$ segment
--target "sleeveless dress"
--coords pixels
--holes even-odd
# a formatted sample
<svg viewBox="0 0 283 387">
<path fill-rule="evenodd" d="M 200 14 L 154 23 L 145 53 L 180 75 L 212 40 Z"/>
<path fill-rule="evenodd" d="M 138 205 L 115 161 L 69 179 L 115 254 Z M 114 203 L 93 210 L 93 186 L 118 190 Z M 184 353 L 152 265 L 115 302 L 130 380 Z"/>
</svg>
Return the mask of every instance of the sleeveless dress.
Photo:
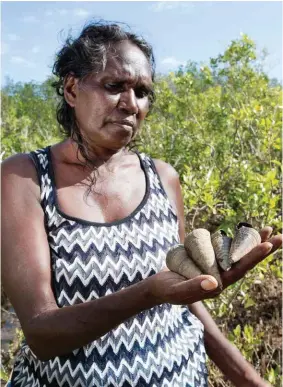
<svg viewBox="0 0 283 387">
<path fill-rule="evenodd" d="M 29 153 L 37 168 L 41 191 L 41 202 L 45 215 L 45 225 L 50 247 L 53 289 L 58 306 L 64 307 L 96 299 L 120 290 L 138 282 L 162 270 L 166 265 L 165 260 L 166 254 L 170 247 L 179 243 L 177 216 L 171 206 L 151 158 L 144 154 L 136 152 L 146 179 L 146 193 L 141 203 L 132 214 L 121 220 L 110 223 L 96 223 L 72 217 L 63 213 L 58 207 L 50 147 Z M 203 324 L 184 306 L 163 304 L 140 313 L 124 322 L 100 338 L 64 356 L 55 357 L 47 361 L 39 361 L 24 340 L 14 366 L 11 383 L 12 387 L 136 387 L 197 387 L 207 386 L 206 356 L 203 339 Z"/>
</svg>

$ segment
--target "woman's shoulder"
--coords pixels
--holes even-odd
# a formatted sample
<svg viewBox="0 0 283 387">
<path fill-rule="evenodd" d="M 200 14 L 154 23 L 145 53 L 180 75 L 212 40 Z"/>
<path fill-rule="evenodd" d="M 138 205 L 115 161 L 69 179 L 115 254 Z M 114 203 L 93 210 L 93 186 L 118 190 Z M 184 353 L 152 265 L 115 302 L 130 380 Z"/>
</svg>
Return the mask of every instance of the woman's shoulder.
<svg viewBox="0 0 283 387">
<path fill-rule="evenodd" d="M 173 166 L 166 162 L 162 160 L 158 159 L 153 159 L 153 162 L 157 171 L 160 176 L 161 180 L 162 178 L 165 179 L 167 181 L 178 181 L 179 179 L 179 175 Z"/>
<path fill-rule="evenodd" d="M 38 193 L 39 185 L 37 172 L 33 161 L 28 153 L 19 153 L 9 157 L 1 162 L 1 176 L 2 184 L 10 186 L 11 190 L 14 185 L 19 193 L 29 187 L 34 190 Z"/>
<path fill-rule="evenodd" d="M 149 154 L 141 152 L 142 153 L 139 153 L 141 157 L 149 162 L 153 163 L 154 167 L 158 173 L 158 174 L 168 178 L 178 179 L 179 177 L 178 173 L 177 172 L 173 166 L 166 162 L 160 159 L 156 159 L 151 157 Z"/>
<path fill-rule="evenodd" d="M 25 174 L 32 170 L 33 163 L 28 153 L 19 153 L 14 155 L 10 156 L 1 162 L 1 166 L 2 172 L 7 173 L 17 172 Z"/>
<path fill-rule="evenodd" d="M 27 153 L 18 153 L 10 156 L 5 159 L 1 161 L 1 168 L 2 172 L 9 174 L 15 172 L 19 174 L 24 177 L 31 177 L 37 175 L 34 161 L 37 154 L 47 154 L 48 147 L 44 147 L 39 149 L 33 150 Z"/>
<path fill-rule="evenodd" d="M 179 211 L 178 209 L 180 200 L 179 196 L 180 190 L 180 185 L 179 176 L 175 168 L 168 163 L 162 160 L 158 159 L 153 159 L 154 166 L 158 175 L 164 190 L 166 193 L 172 207 L 177 214 Z"/>
</svg>

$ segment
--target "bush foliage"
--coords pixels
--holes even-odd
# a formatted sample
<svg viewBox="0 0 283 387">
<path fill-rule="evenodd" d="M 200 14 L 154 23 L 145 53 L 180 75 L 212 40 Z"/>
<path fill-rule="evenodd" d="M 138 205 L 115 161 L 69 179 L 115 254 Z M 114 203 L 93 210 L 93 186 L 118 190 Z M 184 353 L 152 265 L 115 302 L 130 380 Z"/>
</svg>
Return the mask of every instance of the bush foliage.
<svg viewBox="0 0 283 387">
<path fill-rule="evenodd" d="M 281 226 L 280 212 L 281 146 L 280 132 L 282 123 L 282 86 L 276 82 L 272 82 L 262 70 L 256 51 L 255 43 L 246 35 L 242 35 L 238 40 L 232 41 L 223 54 L 211 59 L 209 64 L 201 66 L 191 61 L 173 73 L 158 76 L 155 87 L 156 102 L 137 140 L 138 149 L 173 165 L 179 173 L 184 198 L 187 232 L 198 227 L 205 227 L 211 231 L 222 228 L 232 235 L 235 224 L 240 221 L 248 221 L 258 228 L 270 224 L 277 233 Z M 269 324 L 280 324 L 279 312 L 275 306 L 271 313 L 272 317 L 262 325 L 255 321 L 252 327 L 248 318 L 244 321 L 239 321 L 237 313 L 252 310 L 256 311 L 259 302 L 264 302 L 258 296 L 255 286 L 263 286 L 267 282 L 278 285 L 282 280 L 280 259 L 274 254 L 258 266 L 241 281 L 228 289 L 218 299 L 206 301 L 206 305 L 228 337 L 254 365 L 261 374 L 275 386 L 281 385 L 281 346 L 269 341 L 265 343 L 270 334 Z M 52 78 L 41 84 L 8 82 L 2 90 L 2 153 L 3 159 L 18 152 L 27 152 L 62 140 L 55 117 L 57 99 L 51 86 Z M 210 381 L 213 386 L 229 386 L 211 363 Z M 275 296 L 278 300 L 278 291 Z"/>
</svg>

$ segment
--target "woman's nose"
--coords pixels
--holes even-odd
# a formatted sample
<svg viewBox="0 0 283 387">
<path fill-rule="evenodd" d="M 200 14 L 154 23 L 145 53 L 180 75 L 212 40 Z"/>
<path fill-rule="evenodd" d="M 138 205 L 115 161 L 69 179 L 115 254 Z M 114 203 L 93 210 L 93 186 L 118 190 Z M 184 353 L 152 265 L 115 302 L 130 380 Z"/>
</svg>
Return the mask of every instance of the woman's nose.
<svg viewBox="0 0 283 387">
<path fill-rule="evenodd" d="M 133 89 L 130 89 L 123 91 L 120 96 L 119 107 L 119 108 L 127 111 L 128 113 L 133 114 L 137 114 L 139 109 L 138 108 L 137 100 L 136 97 L 135 93 Z"/>
</svg>

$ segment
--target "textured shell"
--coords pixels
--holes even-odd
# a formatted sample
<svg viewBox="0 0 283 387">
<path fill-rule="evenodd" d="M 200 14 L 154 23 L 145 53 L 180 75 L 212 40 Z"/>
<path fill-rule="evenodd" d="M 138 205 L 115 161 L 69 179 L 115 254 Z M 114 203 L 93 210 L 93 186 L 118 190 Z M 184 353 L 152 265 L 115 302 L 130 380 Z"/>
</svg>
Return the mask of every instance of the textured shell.
<svg viewBox="0 0 283 387">
<path fill-rule="evenodd" d="M 180 244 L 171 248 L 168 252 L 166 258 L 166 262 L 167 266 L 170 270 L 183 276 L 189 279 L 191 279 L 197 276 L 202 274 L 201 271 L 195 264 L 187 254 L 186 249 L 185 251 L 184 245 Z"/>
<path fill-rule="evenodd" d="M 216 260 L 219 265 L 224 271 L 228 271 L 231 267 L 231 262 L 229 258 L 229 254 L 231 246 L 232 240 L 232 238 L 228 237 L 224 230 L 219 230 L 212 234 L 211 237 L 211 242 L 215 252 Z"/>
<path fill-rule="evenodd" d="M 261 238 L 259 233 L 248 223 L 240 223 L 236 226 L 235 235 L 231 246 L 229 258 L 232 263 L 239 261 L 242 257 L 249 253 L 254 247 L 261 243 Z"/>
<path fill-rule="evenodd" d="M 203 274 L 207 274 L 211 275 L 216 278 L 220 287 L 222 286 L 222 283 L 215 256 L 214 250 L 212 245 L 211 240 L 210 234 L 208 230 L 199 228 L 201 229 L 196 229 L 186 236 L 184 245 L 186 250 L 188 254 L 200 269 Z"/>
</svg>

